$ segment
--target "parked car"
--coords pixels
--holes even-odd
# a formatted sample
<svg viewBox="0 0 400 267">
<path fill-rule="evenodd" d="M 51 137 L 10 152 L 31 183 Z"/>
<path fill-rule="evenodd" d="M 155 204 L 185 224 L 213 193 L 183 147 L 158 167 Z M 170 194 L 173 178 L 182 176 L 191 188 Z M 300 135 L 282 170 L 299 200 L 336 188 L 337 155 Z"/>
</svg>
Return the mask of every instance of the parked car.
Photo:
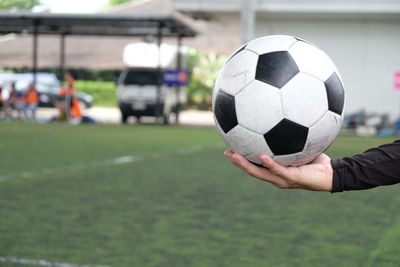
<svg viewBox="0 0 400 267">
<path fill-rule="evenodd" d="M 58 92 L 61 85 L 55 74 L 51 73 L 37 73 L 36 80 L 36 86 L 38 90 L 39 94 L 39 107 L 55 107 L 56 103 L 59 98 Z M 28 87 L 29 83 L 33 82 L 33 74 L 31 73 L 16 74 L 6 73 L 2 73 L 0 76 L 0 84 L 5 91 L 9 91 L 12 83 L 15 82 L 16 90 L 25 91 Z M 76 92 L 76 96 L 82 105 L 86 108 L 90 108 L 92 105 L 93 99 L 91 95 L 81 92 Z"/>
<path fill-rule="evenodd" d="M 117 95 L 118 103 L 121 113 L 122 123 L 127 123 L 128 117 L 133 116 L 139 121 L 142 116 L 160 116 L 163 120 L 165 124 L 169 124 L 169 118 L 172 113 L 178 114 L 181 108 L 187 101 L 185 86 L 188 80 L 188 76 L 184 68 L 187 64 L 186 63 L 187 48 L 181 48 L 180 54 L 182 62 L 181 70 L 177 70 L 176 65 L 178 54 L 178 50 L 176 46 L 165 44 L 161 44 L 160 50 L 155 43 L 133 43 L 127 45 L 124 50 L 123 57 L 125 68 L 121 73 L 117 82 Z M 181 85 L 183 88 L 177 92 L 176 85 Z M 178 83 L 178 77 L 183 77 L 182 82 Z"/>
</svg>

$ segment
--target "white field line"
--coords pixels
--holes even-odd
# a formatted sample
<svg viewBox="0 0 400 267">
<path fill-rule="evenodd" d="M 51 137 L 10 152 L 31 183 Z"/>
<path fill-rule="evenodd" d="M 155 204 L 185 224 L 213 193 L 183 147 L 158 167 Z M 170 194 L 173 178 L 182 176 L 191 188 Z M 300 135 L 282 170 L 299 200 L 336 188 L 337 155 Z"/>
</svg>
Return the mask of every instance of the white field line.
<svg viewBox="0 0 400 267">
<path fill-rule="evenodd" d="M 12 257 L 8 257 L 0 256 L 0 262 L 9 263 L 27 264 L 32 265 L 40 266 L 61 267 L 108 267 L 106 266 L 80 264 L 69 263 L 59 262 L 54 262 L 38 259 L 27 259 Z"/>
<path fill-rule="evenodd" d="M 152 153 L 146 156 L 132 155 L 123 156 L 106 160 L 96 161 L 85 163 L 75 164 L 67 166 L 63 166 L 51 168 L 47 168 L 40 170 L 26 171 L 16 174 L 10 174 L 0 175 L 0 182 L 8 180 L 15 178 L 24 178 L 22 179 L 30 178 L 34 176 L 37 176 L 61 173 L 67 171 L 80 171 L 92 168 L 104 167 L 108 166 L 117 165 L 152 159 L 157 159 L 168 156 L 176 154 L 180 155 L 183 154 L 189 154 L 197 152 L 209 148 L 214 148 L 223 147 L 222 142 L 217 144 L 209 145 L 197 145 L 193 146 L 181 147 L 175 150 L 167 151 L 160 151 Z"/>
</svg>

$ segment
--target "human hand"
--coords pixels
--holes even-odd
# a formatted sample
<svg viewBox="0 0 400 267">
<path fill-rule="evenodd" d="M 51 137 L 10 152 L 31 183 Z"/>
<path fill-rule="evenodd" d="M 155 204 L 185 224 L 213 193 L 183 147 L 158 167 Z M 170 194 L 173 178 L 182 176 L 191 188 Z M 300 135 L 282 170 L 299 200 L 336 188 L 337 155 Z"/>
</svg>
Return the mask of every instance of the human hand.
<svg viewBox="0 0 400 267">
<path fill-rule="evenodd" d="M 230 150 L 224 151 L 224 154 L 234 165 L 255 178 L 268 182 L 279 188 L 286 189 L 304 189 L 316 191 L 331 191 L 332 189 L 333 172 L 330 159 L 327 155 L 322 154 L 312 161 L 312 162 L 305 165 L 294 167 L 286 167 L 282 166 L 276 162 L 270 157 L 266 155 L 261 155 L 260 159 L 265 167 L 263 168 L 251 163 L 243 156 Z"/>
</svg>

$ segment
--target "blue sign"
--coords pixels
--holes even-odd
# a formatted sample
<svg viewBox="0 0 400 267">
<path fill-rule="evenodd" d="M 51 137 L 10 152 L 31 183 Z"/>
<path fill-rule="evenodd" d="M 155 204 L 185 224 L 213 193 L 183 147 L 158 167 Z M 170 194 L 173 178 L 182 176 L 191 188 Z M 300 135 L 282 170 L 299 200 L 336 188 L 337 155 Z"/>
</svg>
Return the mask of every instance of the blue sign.
<svg viewBox="0 0 400 267">
<path fill-rule="evenodd" d="M 188 84 L 189 80 L 189 75 L 188 71 L 182 70 L 165 70 L 163 74 L 164 84 L 168 86 L 185 86 Z"/>
</svg>

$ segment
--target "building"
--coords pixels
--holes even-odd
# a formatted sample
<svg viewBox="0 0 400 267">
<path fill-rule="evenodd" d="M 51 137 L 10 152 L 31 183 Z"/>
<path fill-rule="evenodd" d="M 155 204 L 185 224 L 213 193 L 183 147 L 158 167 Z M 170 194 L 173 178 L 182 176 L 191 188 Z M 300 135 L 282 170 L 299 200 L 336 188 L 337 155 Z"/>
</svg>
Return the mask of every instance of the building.
<svg viewBox="0 0 400 267">
<path fill-rule="evenodd" d="M 254 37 L 276 34 L 284 34 L 297 36 L 308 40 L 327 52 L 336 64 L 343 78 L 346 90 L 346 114 L 364 110 L 368 112 L 385 113 L 389 114 L 392 120 L 399 117 L 400 107 L 400 54 L 399 50 L 400 38 L 400 2 L 396 0 L 296 0 L 249 0 L 254 2 Z M 229 48 L 226 52 L 230 52 L 240 45 L 240 14 L 245 1 L 239 0 L 174 0 L 174 7 L 184 13 L 200 20 L 205 20 L 219 24 L 230 32 L 236 28 L 235 36 L 216 37 L 222 42 L 229 40 Z"/>
<path fill-rule="evenodd" d="M 253 3 L 254 21 L 253 37 L 275 34 L 284 34 L 297 36 L 310 41 L 328 53 L 341 72 L 346 90 L 346 114 L 364 110 L 370 113 L 389 114 L 392 120 L 399 118 L 400 104 L 400 88 L 400 55 L 398 47 L 400 43 L 400 2 L 395 0 L 244 0 L 144 0 L 140 2 L 128 3 L 108 12 L 124 13 L 135 12 L 177 12 L 191 18 L 201 34 L 192 40 L 184 41 L 185 45 L 195 47 L 207 53 L 229 54 L 241 44 L 241 16 L 244 4 Z M 135 40 L 130 38 L 109 39 L 102 37 L 68 37 L 67 42 L 67 67 L 114 69 L 122 68 L 122 50 L 124 45 Z M 30 63 L 30 51 L 24 51 L 22 43 L 28 44 L 25 49 L 30 49 L 30 40 L 18 39 L 27 37 L 0 37 L 0 64 L 4 62 L 19 62 L 19 67 L 23 62 Z M 58 65 L 58 41 L 49 36 L 39 40 L 47 48 L 39 52 L 39 66 Z M 14 42 L 5 40 L 5 38 L 14 38 Z"/>
<path fill-rule="evenodd" d="M 129 43 L 142 42 L 144 38 L 140 37 L 122 36 L 65 35 L 65 67 L 71 69 L 85 69 L 112 70 L 120 70 L 124 67 L 122 57 L 124 47 Z M 33 40 L 32 35 L 22 33 L 18 34 L 11 34 L 0 36 L 0 70 L 2 67 L 15 68 L 30 68 L 32 65 L 32 46 Z M 135 15 L 143 15 L 152 17 L 165 16 L 171 16 L 188 25 L 192 22 L 190 18 L 174 10 L 170 1 L 162 0 L 152 0 L 122 4 L 122 5 L 110 8 L 101 15 L 108 15 L 125 17 L 129 17 Z M 61 39 L 60 35 L 40 35 L 38 39 L 38 66 L 40 69 L 47 68 L 56 68 L 60 66 Z M 169 40 L 170 43 L 177 44 L 177 37 L 164 37 L 163 42 Z M 156 41 L 154 37 L 145 36 L 145 40 Z"/>
</svg>

